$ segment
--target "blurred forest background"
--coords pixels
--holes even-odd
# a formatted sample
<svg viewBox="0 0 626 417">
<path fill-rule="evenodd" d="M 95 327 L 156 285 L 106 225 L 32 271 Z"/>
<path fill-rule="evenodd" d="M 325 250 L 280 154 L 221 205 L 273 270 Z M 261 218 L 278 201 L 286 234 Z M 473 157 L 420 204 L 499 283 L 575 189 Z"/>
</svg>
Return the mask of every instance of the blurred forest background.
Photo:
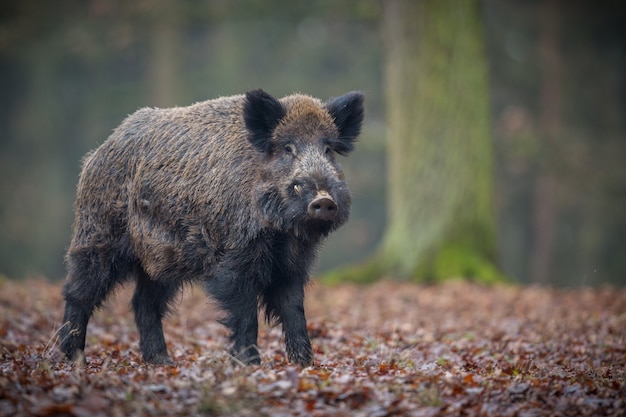
<svg viewBox="0 0 626 417">
<path fill-rule="evenodd" d="M 350 223 L 330 238 L 321 255 L 318 271 L 367 259 L 377 250 L 385 230 L 387 210 L 385 67 L 386 49 L 382 34 L 383 3 L 375 0 L 280 1 L 276 0 L 205 1 L 123 0 L 63 0 L 43 2 L 25 0 L 0 3 L 0 274 L 13 278 L 41 275 L 57 280 L 64 276 L 63 256 L 70 239 L 73 201 L 82 155 L 100 145 L 125 116 L 142 107 L 184 105 L 260 87 L 278 97 L 297 91 L 325 99 L 356 89 L 366 93 L 367 116 L 357 151 L 342 162 L 355 199 Z M 626 284 L 626 9 L 621 0 L 567 1 L 484 0 L 479 2 L 489 70 L 490 130 L 495 159 L 494 180 L 498 262 L 504 273 L 522 283 L 542 282 L 557 285 L 594 285 L 603 283 Z"/>
</svg>

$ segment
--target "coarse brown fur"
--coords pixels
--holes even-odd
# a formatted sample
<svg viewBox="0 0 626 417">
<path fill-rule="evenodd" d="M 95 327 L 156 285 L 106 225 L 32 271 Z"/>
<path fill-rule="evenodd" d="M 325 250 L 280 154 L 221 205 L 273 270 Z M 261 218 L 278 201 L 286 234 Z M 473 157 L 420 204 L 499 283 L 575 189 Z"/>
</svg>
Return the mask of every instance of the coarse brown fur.
<svg viewBox="0 0 626 417">
<path fill-rule="evenodd" d="M 66 257 L 68 276 L 64 289 L 66 308 L 60 348 L 72 359 L 84 349 L 86 326 L 91 315 L 115 286 L 133 276 L 137 283 L 133 303 L 144 361 L 159 363 L 170 363 L 160 323 L 173 297 L 184 282 L 201 281 L 227 314 L 223 322 L 231 331 L 232 353 L 246 364 L 260 361 L 256 344 L 258 303 L 264 304 L 267 317 L 282 322 L 290 361 L 310 365 L 312 356 L 302 304 L 306 282 L 321 239 L 348 220 L 350 197 L 341 168 L 334 155 L 350 153 L 363 119 L 362 94 L 352 92 L 324 103 L 300 93 L 278 100 L 261 90 L 170 109 L 145 108 L 129 116 L 100 147 L 85 158 L 77 190 L 73 238 Z"/>
</svg>

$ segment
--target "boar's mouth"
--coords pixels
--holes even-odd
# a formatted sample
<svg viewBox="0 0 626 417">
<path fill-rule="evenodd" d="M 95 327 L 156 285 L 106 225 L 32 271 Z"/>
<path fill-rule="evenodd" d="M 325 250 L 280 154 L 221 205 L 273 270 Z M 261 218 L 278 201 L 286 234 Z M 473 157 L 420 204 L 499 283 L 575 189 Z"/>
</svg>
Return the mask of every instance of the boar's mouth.
<svg viewBox="0 0 626 417">
<path fill-rule="evenodd" d="M 257 188 L 257 197 L 258 205 L 266 226 L 291 233 L 297 237 L 306 240 L 318 237 L 326 236 L 344 223 L 347 217 L 344 212 L 347 207 L 342 208 L 335 198 L 329 192 L 321 190 L 315 191 L 314 187 L 308 187 L 302 183 L 291 185 L 285 197 L 276 187 L 262 188 Z"/>
<path fill-rule="evenodd" d="M 316 237 L 324 237 L 328 236 L 331 232 L 335 230 L 337 226 L 333 220 L 327 220 L 313 219 L 308 217 L 304 223 L 296 224 L 294 228 L 293 227 L 293 232 L 296 237 L 305 239 Z"/>
</svg>

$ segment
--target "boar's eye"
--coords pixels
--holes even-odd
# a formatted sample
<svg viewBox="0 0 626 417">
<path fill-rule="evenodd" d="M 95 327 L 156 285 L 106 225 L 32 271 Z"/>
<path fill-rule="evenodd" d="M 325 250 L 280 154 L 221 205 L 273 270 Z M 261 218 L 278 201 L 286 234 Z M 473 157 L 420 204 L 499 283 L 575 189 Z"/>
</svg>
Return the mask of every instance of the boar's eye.
<svg viewBox="0 0 626 417">
<path fill-rule="evenodd" d="M 283 149 L 286 154 L 293 156 L 295 156 L 296 152 L 295 146 L 293 144 L 289 143 L 287 144 L 285 144 Z"/>
<path fill-rule="evenodd" d="M 332 154 L 332 150 L 330 146 L 329 145 L 325 145 L 324 148 L 324 154 L 327 156 L 331 156 Z"/>
</svg>

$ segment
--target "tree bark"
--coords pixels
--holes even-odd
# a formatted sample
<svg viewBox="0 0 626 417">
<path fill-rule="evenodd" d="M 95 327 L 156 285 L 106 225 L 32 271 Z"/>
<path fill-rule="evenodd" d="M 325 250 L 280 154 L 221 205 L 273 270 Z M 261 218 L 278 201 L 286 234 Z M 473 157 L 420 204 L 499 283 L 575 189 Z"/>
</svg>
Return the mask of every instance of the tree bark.
<svg viewBox="0 0 626 417">
<path fill-rule="evenodd" d="M 420 280 L 437 280 L 455 277 L 495 280 L 502 278 L 495 264 L 496 253 L 495 224 L 493 201 L 492 145 L 489 132 L 487 68 L 478 1 L 432 0 L 393 0 L 384 2 L 384 25 L 386 40 L 386 80 L 388 123 L 388 224 L 379 260 L 385 264 L 380 270 L 396 277 Z"/>
<path fill-rule="evenodd" d="M 558 197 L 558 185 L 552 165 L 554 161 L 552 153 L 562 129 L 561 112 L 561 63 L 559 43 L 559 4 L 557 0 L 551 0 L 543 3 L 539 10 L 541 10 L 539 52 L 541 83 L 541 91 L 539 115 L 539 126 L 542 139 L 542 151 L 537 182 L 534 195 L 532 219 L 533 241 L 530 253 L 530 277 L 532 282 L 543 284 L 547 284 L 553 269 L 554 244 L 555 227 L 557 223 Z"/>
</svg>

